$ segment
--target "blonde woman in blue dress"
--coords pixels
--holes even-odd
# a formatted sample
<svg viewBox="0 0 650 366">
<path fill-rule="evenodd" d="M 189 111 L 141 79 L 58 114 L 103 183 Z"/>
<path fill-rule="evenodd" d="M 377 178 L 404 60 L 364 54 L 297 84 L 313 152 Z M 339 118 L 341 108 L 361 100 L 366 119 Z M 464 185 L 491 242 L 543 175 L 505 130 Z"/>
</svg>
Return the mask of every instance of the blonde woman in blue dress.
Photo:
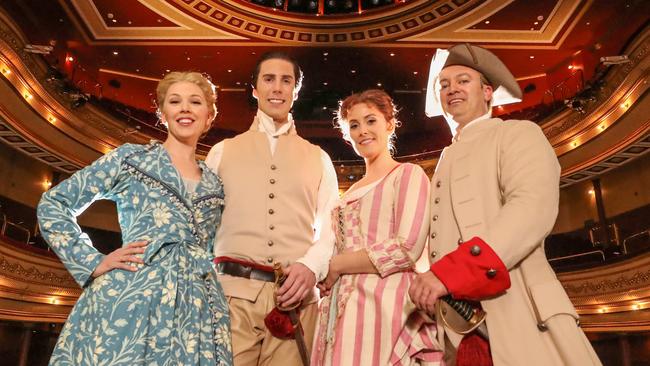
<svg viewBox="0 0 650 366">
<path fill-rule="evenodd" d="M 196 72 L 171 72 L 158 85 L 159 116 L 168 127 L 168 136 L 164 143 L 154 142 L 147 145 L 126 144 L 115 149 L 44 194 L 38 207 L 39 222 L 44 237 L 83 290 L 60 335 L 50 361 L 54 365 L 231 365 L 230 322 L 224 295 L 211 267 L 212 245 L 223 207 L 223 191 L 220 179 L 200 161 L 196 160 L 195 151 L 198 140 L 209 129 L 216 114 L 216 93 L 211 82 Z M 107 198 L 116 202 L 124 246 L 107 255 L 98 252 L 76 222 L 76 217 L 94 201 Z"/>
</svg>

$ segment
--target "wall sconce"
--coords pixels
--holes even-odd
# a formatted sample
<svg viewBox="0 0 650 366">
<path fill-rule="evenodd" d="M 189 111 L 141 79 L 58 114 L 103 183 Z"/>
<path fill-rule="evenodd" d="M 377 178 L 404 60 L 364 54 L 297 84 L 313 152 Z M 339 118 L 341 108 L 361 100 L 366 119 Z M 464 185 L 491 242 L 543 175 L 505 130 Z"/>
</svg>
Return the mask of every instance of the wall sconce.
<svg viewBox="0 0 650 366">
<path fill-rule="evenodd" d="M 8 75 L 12 73 L 11 72 L 8 68 L 4 68 L 3 66 L 2 70 L 2 74 L 4 75 Z"/>
<path fill-rule="evenodd" d="M 49 190 L 50 189 L 52 185 L 52 181 L 45 179 L 42 183 L 42 185 L 45 190 Z"/>
</svg>

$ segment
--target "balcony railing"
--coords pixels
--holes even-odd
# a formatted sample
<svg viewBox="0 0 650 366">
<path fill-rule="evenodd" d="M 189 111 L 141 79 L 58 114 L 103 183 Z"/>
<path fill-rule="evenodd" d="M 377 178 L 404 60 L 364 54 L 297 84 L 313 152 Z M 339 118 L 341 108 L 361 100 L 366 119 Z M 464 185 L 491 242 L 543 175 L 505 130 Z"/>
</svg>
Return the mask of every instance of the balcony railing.
<svg viewBox="0 0 650 366">
<path fill-rule="evenodd" d="M 18 223 L 15 223 L 9 220 L 5 214 L 2 214 L 2 224 L 0 228 L 0 234 L 20 242 L 24 242 L 26 244 L 30 244 L 31 234 L 30 230 L 22 226 Z"/>
</svg>

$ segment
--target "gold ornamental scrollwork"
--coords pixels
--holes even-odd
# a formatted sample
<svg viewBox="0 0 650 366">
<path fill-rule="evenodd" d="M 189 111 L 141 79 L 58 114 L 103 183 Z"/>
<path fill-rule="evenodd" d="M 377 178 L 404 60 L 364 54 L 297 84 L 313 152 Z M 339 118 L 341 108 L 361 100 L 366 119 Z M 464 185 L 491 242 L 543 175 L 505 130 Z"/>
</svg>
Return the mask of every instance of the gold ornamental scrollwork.
<svg viewBox="0 0 650 366">
<path fill-rule="evenodd" d="M 33 265 L 29 266 L 17 261 L 11 261 L 6 257 L 0 254 L 0 275 L 10 277 L 15 280 L 30 282 L 34 283 L 68 287 L 77 287 L 76 283 L 72 277 L 66 272 L 61 275 L 46 269 L 40 269 Z"/>
</svg>

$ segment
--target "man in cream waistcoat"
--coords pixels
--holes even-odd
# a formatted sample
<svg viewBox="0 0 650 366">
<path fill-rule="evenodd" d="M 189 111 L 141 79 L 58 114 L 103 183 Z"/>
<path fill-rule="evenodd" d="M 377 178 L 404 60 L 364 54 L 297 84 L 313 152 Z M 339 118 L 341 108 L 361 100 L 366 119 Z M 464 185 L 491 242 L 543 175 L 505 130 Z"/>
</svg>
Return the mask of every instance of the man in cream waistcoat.
<svg viewBox="0 0 650 366">
<path fill-rule="evenodd" d="M 302 83 L 302 72 L 296 62 L 285 53 L 271 52 L 262 56 L 256 65 L 252 80 L 253 94 L 259 104 L 257 114 L 249 130 L 233 138 L 217 143 L 209 153 L 205 163 L 222 177 L 225 194 L 225 206 L 215 245 L 215 253 L 220 282 L 228 299 L 231 315 L 234 365 L 302 365 L 296 340 L 275 338 L 265 324 L 265 318 L 277 305 L 288 306 L 301 302 L 299 312 L 307 350 L 311 348 L 317 313 L 317 298 L 314 285 L 325 278 L 334 243 L 334 236 L 331 230 L 330 211 L 338 196 L 337 178 L 331 160 L 325 152 L 298 136 L 290 111 Z M 273 271 L 275 263 L 285 267 L 286 280 L 276 293 Z"/>
<path fill-rule="evenodd" d="M 581 365 L 600 365 L 598 358 L 579 326 L 577 313 L 545 257 L 543 242 L 553 227 L 558 211 L 560 167 L 553 149 L 539 127 L 531 121 L 491 119 L 491 107 L 498 105 L 520 101 L 522 94 L 517 82 L 503 63 L 487 49 L 463 43 L 446 50 L 438 50 L 431 64 L 426 104 L 428 116 L 444 115 L 454 136 L 452 144 L 443 150 L 432 180 L 430 235 L 430 271 L 418 275 L 408 291 L 417 306 L 433 315 L 435 302 L 442 296 L 449 294 L 454 298 L 478 301 L 487 314 L 486 321 L 489 337 L 489 346 L 472 333 L 464 338 L 438 320 L 440 343 L 444 342 L 452 360 L 457 356 L 457 365 Z M 484 350 L 485 358 L 477 358 L 464 351 L 471 347 Z"/>
</svg>

